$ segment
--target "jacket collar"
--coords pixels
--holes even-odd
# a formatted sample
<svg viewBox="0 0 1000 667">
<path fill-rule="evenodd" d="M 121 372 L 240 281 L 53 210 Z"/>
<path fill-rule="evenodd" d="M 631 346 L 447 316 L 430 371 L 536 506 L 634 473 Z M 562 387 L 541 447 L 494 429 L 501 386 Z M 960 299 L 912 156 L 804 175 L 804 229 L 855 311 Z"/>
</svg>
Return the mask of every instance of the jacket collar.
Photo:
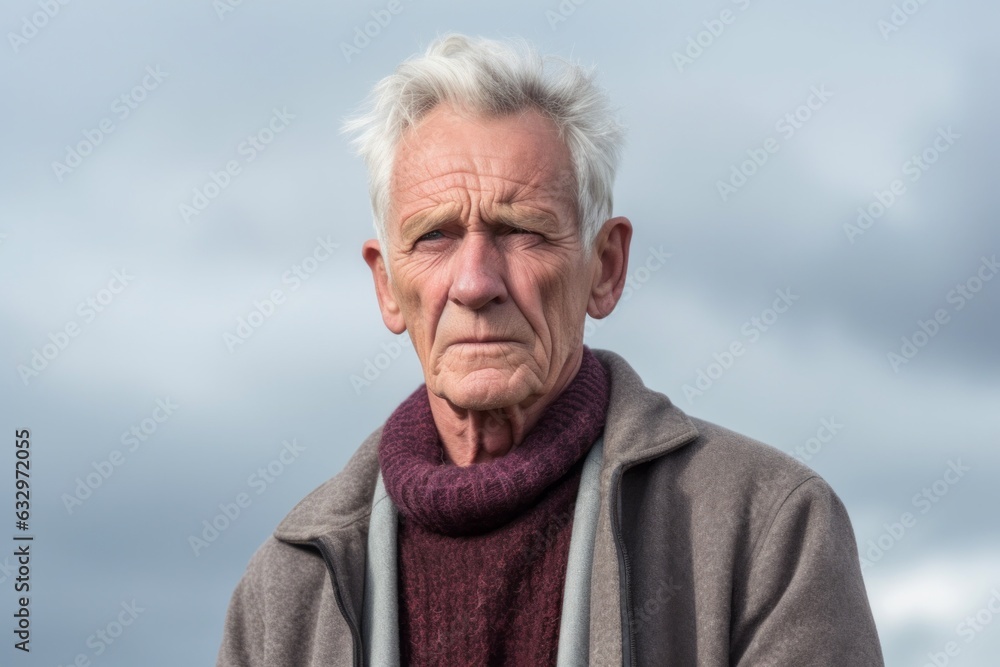
<svg viewBox="0 0 1000 667">
<path fill-rule="evenodd" d="M 697 431 L 687 416 L 664 395 L 647 388 L 632 367 L 618 354 L 606 350 L 594 349 L 594 353 L 611 373 L 611 395 L 604 434 L 604 458 L 602 478 L 607 479 L 617 468 L 658 457 L 691 441 L 697 436 Z M 317 488 L 296 505 L 276 528 L 274 535 L 280 540 L 297 543 L 306 543 L 345 530 L 356 530 L 359 522 L 368 523 L 378 470 L 377 450 L 382 431 L 380 427 L 367 437 L 340 473 Z"/>
<path fill-rule="evenodd" d="M 689 442 L 697 437 L 698 431 L 685 413 L 674 405 L 666 395 L 649 389 L 631 366 L 618 354 L 605 350 L 592 350 L 611 372 L 611 396 L 604 434 L 604 469 L 609 471 L 660 456 Z"/>
<path fill-rule="evenodd" d="M 338 531 L 352 529 L 360 522 L 368 523 L 379 467 L 377 451 L 382 431 L 381 426 L 366 438 L 349 460 L 342 471 L 318 487 L 299 502 L 277 526 L 273 536 L 280 540 L 296 543 L 306 543 Z"/>
</svg>

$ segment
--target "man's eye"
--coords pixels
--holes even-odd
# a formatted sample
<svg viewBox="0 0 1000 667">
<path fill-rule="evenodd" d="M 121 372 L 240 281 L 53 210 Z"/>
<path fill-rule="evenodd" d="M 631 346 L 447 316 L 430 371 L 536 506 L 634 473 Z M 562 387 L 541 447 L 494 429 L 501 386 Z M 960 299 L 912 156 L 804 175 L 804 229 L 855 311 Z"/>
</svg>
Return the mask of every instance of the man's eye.
<svg viewBox="0 0 1000 667">
<path fill-rule="evenodd" d="M 417 239 L 418 241 L 427 240 L 435 240 L 443 237 L 443 233 L 438 230 L 434 230 L 423 235 Z"/>
</svg>

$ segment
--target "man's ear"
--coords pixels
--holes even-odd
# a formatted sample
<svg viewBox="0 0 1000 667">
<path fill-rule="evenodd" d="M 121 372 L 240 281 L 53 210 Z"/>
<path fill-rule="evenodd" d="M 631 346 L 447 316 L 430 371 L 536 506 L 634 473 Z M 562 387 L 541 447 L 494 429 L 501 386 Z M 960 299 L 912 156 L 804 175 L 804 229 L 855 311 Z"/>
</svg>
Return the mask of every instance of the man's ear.
<svg viewBox="0 0 1000 667">
<path fill-rule="evenodd" d="M 594 275 L 587 312 L 593 319 L 602 319 L 611 313 L 619 301 L 626 282 L 630 244 L 632 233 L 632 225 L 627 218 L 619 216 L 606 221 L 595 239 L 593 250 Z"/>
<path fill-rule="evenodd" d="M 370 239 L 363 244 L 362 254 L 372 273 L 380 309 L 383 321 L 389 330 L 398 335 L 407 329 L 398 303 L 395 298 L 379 243 L 376 239 Z"/>
</svg>

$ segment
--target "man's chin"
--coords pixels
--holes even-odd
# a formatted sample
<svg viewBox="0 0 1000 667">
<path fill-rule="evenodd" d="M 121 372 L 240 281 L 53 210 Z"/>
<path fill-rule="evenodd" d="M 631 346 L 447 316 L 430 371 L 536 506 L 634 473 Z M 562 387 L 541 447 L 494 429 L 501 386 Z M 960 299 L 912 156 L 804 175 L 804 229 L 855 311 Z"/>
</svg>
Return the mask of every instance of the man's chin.
<svg viewBox="0 0 1000 667">
<path fill-rule="evenodd" d="M 432 385 L 432 392 L 458 408 L 479 411 L 496 410 L 520 404 L 531 396 L 532 388 L 525 378 L 516 376 L 524 372 L 488 368 L 469 371 L 465 374 L 447 373 Z"/>
</svg>

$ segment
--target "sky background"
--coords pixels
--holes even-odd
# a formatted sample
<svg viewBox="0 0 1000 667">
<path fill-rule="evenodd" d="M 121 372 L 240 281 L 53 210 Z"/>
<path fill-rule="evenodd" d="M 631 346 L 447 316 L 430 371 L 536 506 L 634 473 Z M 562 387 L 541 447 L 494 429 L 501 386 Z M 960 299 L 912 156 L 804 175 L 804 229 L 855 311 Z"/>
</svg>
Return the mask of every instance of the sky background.
<svg viewBox="0 0 1000 667">
<path fill-rule="evenodd" d="M 386 14 L 389 3 L 253 2 L 72 2 L 9 0 L 0 10 L 4 44 L 0 49 L 0 426 L 3 430 L 0 551 L 1 664 L 67 666 L 81 654 L 95 666 L 214 665 L 227 602 L 251 554 L 302 496 L 340 470 L 359 444 L 423 380 L 411 347 L 383 327 L 360 247 L 372 234 L 364 168 L 338 129 L 377 80 L 444 31 L 529 39 L 542 49 L 595 66 L 629 130 L 615 193 L 615 212 L 634 222 L 629 289 L 613 316 L 588 330 L 587 345 L 616 351 L 684 410 L 800 456 L 834 486 L 851 513 L 887 664 L 923 666 L 954 642 L 944 664 L 987 667 L 1000 657 L 1000 622 L 987 605 L 1000 606 L 1000 346 L 1000 279 L 992 280 L 1000 244 L 995 202 L 998 152 L 998 5 L 984 2 L 726 0 L 670 3 L 548 2 L 467 3 L 400 0 L 398 14 Z M 13 650 L 14 432 L 31 432 L 31 653 Z M 217 538 L 195 549 L 189 541 L 242 492 L 252 500 Z M 277 288 L 285 298 L 239 345 L 226 338 Z M 109 645 L 96 638 L 126 605 L 136 619 Z M 792 307 L 773 320 L 768 313 L 779 289 L 795 296 Z M 735 341 L 747 350 L 725 369 L 711 365 Z M 299 449 L 291 464 L 274 464 L 287 440 Z M 700 396 L 691 391 L 701 371 L 716 376 Z M 670 257 L 654 270 L 641 269 L 654 252 Z M 296 284 L 287 273 L 298 265 L 312 270 Z"/>
</svg>

